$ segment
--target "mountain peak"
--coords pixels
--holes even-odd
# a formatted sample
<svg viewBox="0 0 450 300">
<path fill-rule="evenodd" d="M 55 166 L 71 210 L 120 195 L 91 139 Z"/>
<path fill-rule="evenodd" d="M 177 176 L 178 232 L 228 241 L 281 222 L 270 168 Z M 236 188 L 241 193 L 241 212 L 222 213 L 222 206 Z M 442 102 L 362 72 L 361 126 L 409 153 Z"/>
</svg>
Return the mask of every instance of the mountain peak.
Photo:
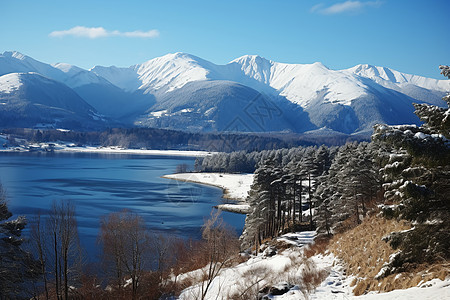
<svg viewBox="0 0 450 300">
<path fill-rule="evenodd" d="M 231 61 L 230 64 L 233 63 L 237 63 L 242 65 L 245 64 L 253 63 L 254 64 L 270 64 L 272 61 L 258 55 L 244 55 L 242 56 L 237 58 Z"/>
<path fill-rule="evenodd" d="M 2 56 L 22 60 L 29 58 L 29 57 L 17 51 L 6 51 L 2 53 Z"/>
<path fill-rule="evenodd" d="M 199 58 L 195 56 L 188 53 L 182 52 L 177 52 L 173 53 L 170 53 L 164 56 L 167 56 L 165 57 L 176 58 L 190 58 L 188 59 L 197 58 L 195 59 Z"/>
<path fill-rule="evenodd" d="M 206 62 L 205 60 L 201 58 L 191 54 L 183 52 L 177 52 L 173 53 L 169 53 L 165 55 L 158 57 L 152 59 L 148 61 L 143 63 L 144 64 L 154 61 L 189 61 L 202 62 Z"/>
<path fill-rule="evenodd" d="M 83 69 L 73 65 L 65 63 L 54 63 L 56 64 L 52 64 L 52 66 L 64 72 L 65 73 L 70 73 L 74 72 L 76 73 L 84 71 L 87 71 Z"/>
<path fill-rule="evenodd" d="M 155 91 L 163 88 L 168 92 L 183 86 L 190 81 L 207 80 L 207 76 L 216 66 L 210 62 L 190 54 L 180 52 L 176 52 L 152 59 L 139 65 L 135 65 L 133 68 L 136 72 L 141 83 L 139 88 L 143 88 L 147 92 Z"/>
<path fill-rule="evenodd" d="M 385 67 L 374 66 L 369 64 L 359 64 L 347 70 L 356 75 L 374 80 L 375 81 L 383 80 L 388 81 L 394 83 L 403 83 L 407 82 L 411 80 L 413 76 L 408 74 L 405 74 L 389 68 Z M 420 76 L 415 76 L 418 77 Z"/>
<path fill-rule="evenodd" d="M 319 68 L 328 70 L 330 69 L 321 62 L 315 62 L 312 64 L 311 65 L 317 68 Z"/>
</svg>

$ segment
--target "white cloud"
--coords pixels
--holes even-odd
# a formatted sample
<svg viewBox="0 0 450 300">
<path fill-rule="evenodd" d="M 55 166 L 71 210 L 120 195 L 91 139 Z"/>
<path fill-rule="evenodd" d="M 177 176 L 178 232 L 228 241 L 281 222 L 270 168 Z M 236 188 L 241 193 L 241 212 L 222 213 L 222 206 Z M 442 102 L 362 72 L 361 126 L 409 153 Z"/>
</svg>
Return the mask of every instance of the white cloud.
<svg viewBox="0 0 450 300">
<path fill-rule="evenodd" d="M 320 14 L 329 15 L 344 13 L 357 13 L 361 12 L 364 8 L 369 7 L 378 7 L 383 3 L 379 0 L 375 1 L 364 1 L 366 2 L 348 0 L 348 1 L 337 3 L 333 5 L 327 7 L 322 3 L 316 5 L 311 8 L 311 12 L 320 13 Z"/>
<path fill-rule="evenodd" d="M 147 31 L 143 31 L 121 32 L 116 30 L 112 31 L 108 31 L 102 27 L 91 27 L 77 26 L 67 30 L 58 31 L 54 31 L 49 34 L 50 37 L 63 37 L 68 36 L 83 37 L 93 39 L 105 37 L 115 36 L 119 36 L 137 38 L 155 38 L 159 36 L 159 31 L 155 29 Z"/>
</svg>

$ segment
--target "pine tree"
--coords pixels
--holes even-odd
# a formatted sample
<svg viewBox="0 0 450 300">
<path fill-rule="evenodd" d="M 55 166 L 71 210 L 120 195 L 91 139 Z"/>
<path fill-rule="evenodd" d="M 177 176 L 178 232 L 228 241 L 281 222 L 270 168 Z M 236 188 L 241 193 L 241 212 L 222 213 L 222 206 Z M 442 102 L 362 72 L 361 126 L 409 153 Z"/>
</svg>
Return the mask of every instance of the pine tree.
<svg viewBox="0 0 450 300">
<path fill-rule="evenodd" d="M 9 220 L 13 215 L 8 209 L 6 202 L 6 193 L 0 183 L 0 294 L 2 299 L 17 299 L 30 297 L 26 285 L 27 281 L 36 278 L 39 274 L 40 268 L 38 262 L 32 258 L 31 254 L 22 248 L 24 240 L 21 236 L 22 232 L 26 225 L 26 218 L 20 215 L 18 218 Z"/>
<path fill-rule="evenodd" d="M 436 106 L 423 104 L 414 104 L 417 116 L 425 123 L 420 127 L 409 125 L 393 126 L 377 125 L 372 138 L 376 141 L 384 143 L 395 151 L 390 157 L 383 169 L 384 177 L 388 182 L 384 185 L 386 189 L 385 197 L 388 204 L 394 204 L 384 211 L 387 216 L 395 216 L 415 222 L 414 229 L 404 233 L 392 235 L 391 246 L 402 249 L 402 254 L 398 256 L 397 266 L 407 262 L 417 262 L 430 261 L 450 258 L 450 225 L 448 221 L 450 217 L 450 144 L 449 140 L 450 106 L 450 98 L 448 94 L 442 99 L 447 102 L 447 108 L 441 108 Z M 448 67 L 441 66 L 442 74 L 449 76 Z"/>
</svg>

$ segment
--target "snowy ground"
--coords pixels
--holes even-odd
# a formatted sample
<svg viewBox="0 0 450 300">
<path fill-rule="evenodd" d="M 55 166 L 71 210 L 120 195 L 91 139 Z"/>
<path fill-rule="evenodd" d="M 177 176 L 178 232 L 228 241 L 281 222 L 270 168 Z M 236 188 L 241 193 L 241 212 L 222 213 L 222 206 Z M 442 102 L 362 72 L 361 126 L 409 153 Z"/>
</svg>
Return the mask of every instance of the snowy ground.
<svg viewBox="0 0 450 300">
<path fill-rule="evenodd" d="M 164 178 L 174 179 L 176 180 L 192 182 L 210 185 L 222 188 L 224 191 L 224 198 L 241 201 L 241 207 L 241 209 L 245 209 L 242 204 L 244 204 L 251 186 L 253 182 L 253 174 L 236 174 L 214 173 L 179 173 L 177 174 L 165 175 Z M 220 207 L 224 210 L 231 207 L 229 206 L 231 205 Z"/>
<path fill-rule="evenodd" d="M 332 266 L 329 275 L 323 283 L 310 295 L 309 299 L 326 300 L 330 299 L 333 300 L 349 299 L 356 300 L 418 300 L 446 300 L 450 299 L 450 277 L 443 281 L 438 279 L 434 279 L 425 283 L 421 283 L 416 287 L 400 290 L 395 290 L 386 293 L 370 292 L 367 294 L 359 296 L 354 296 L 352 292 L 353 287 L 349 286 L 354 277 L 346 277 L 344 274 L 344 267 L 340 265 L 334 257 L 330 255 L 328 256 L 317 256 L 313 257 L 314 261 L 319 265 L 327 265 Z M 273 298 L 276 299 L 291 299 L 289 298 Z"/>
<path fill-rule="evenodd" d="M 356 297 L 354 296 L 350 299 L 365 300 L 379 300 L 377 299 L 386 300 L 446 300 L 450 299 L 450 278 L 443 281 L 438 279 L 434 279 L 416 287 L 411 288 L 403 290 L 396 290 L 386 293 L 374 293 Z"/>
<path fill-rule="evenodd" d="M 305 299 L 330 300 L 374 300 L 378 299 L 387 300 L 413 300 L 450 299 L 450 277 L 444 281 L 436 279 L 406 290 L 396 290 L 386 293 L 377 293 L 373 292 L 360 296 L 354 296 L 350 284 L 354 277 L 345 277 L 345 269 L 333 255 L 315 255 L 308 260 L 302 257 L 302 246 L 311 243 L 316 233 L 311 231 L 297 233 L 292 233 L 281 236 L 278 240 L 288 242 L 294 246 L 280 253 L 272 254 L 269 248 L 258 256 L 254 256 L 247 261 L 232 268 L 225 269 L 213 280 L 206 299 L 229 299 L 233 295 L 240 295 L 246 290 L 248 294 L 243 298 L 253 299 L 264 286 L 268 285 L 281 289 L 287 286 L 287 282 L 296 284 L 289 287 L 288 291 L 280 295 L 269 295 L 267 299 L 286 300 L 301 300 Z M 306 292 L 301 278 L 304 270 L 314 269 L 319 270 L 326 270 L 328 276 L 316 289 Z M 184 290 L 179 298 L 184 300 L 191 299 L 196 299 L 201 289 L 201 284 L 196 284 Z M 198 270 L 181 276 L 185 278 L 191 276 L 195 281 L 202 273 Z"/>
<path fill-rule="evenodd" d="M 250 292 L 247 296 L 252 296 L 258 293 L 259 290 L 267 284 L 274 284 L 281 283 L 296 275 L 296 273 L 302 269 L 302 266 L 298 260 L 300 248 L 294 247 L 283 252 L 272 255 L 269 247 L 261 254 L 251 258 L 247 261 L 232 268 L 226 268 L 213 280 L 205 299 L 228 299 L 234 294 L 239 294 L 246 290 Z M 201 290 L 201 283 L 190 287 L 183 291 L 179 298 L 184 300 L 195 299 Z M 307 231 L 295 234 L 291 234 L 291 236 L 296 235 L 297 240 L 301 240 L 306 243 L 310 243 L 315 235 L 314 232 Z M 305 299 L 300 291 L 294 288 L 291 294 L 297 296 L 293 298 L 273 298 L 276 299 L 297 299 L 295 300 Z M 200 277 L 198 271 L 194 271 L 190 274 L 186 274 L 187 277 L 192 276 L 193 279 Z M 293 266 L 293 262 L 299 263 Z"/>
<path fill-rule="evenodd" d="M 0 152 L 28 152 L 47 151 L 51 150 L 55 152 L 68 152 L 91 153 L 120 154 L 139 154 L 144 155 L 167 156 L 199 157 L 209 156 L 213 154 L 212 152 L 202 151 L 193 151 L 171 150 L 158 150 L 136 149 L 126 149 L 112 146 L 110 147 L 96 147 L 86 146 L 78 147 L 69 143 L 50 143 L 50 145 L 45 143 L 41 143 L 37 144 L 30 144 L 27 146 L 10 147 L 6 148 L 0 148 Z"/>
</svg>

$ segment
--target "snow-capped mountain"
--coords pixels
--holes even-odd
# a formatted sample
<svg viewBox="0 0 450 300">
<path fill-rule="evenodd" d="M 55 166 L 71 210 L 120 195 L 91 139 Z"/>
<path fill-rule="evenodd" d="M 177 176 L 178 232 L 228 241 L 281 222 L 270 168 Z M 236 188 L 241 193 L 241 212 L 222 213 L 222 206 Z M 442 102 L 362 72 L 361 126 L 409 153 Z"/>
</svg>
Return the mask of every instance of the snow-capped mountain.
<svg viewBox="0 0 450 300">
<path fill-rule="evenodd" d="M 73 90 L 100 113 L 114 118 L 127 120 L 131 117 L 132 119 L 135 113 L 139 114 L 146 110 L 155 102 L 151 95 L 143 96 L 141 91 L 130 93 L 113 84 L 109 81 L 93 72 L 65 63 L 57 63 L 52 65 L 40 62 L 30 57 L 14 51 L 8 51 L 0 55 L 0 75 L 17 72 L 24 73 L 33 72 L 62 83 L 66 85 Z"/>
<path fill-rule="evenodd" d="M 0 76 L 0 126 L 5 127 L 39 127 L 89 129 L 97 128 L 105 126 L 105 121 L 101 115 L 91 106 L 72 90 L 62 83 L 48 78 L 36 73 L 11 73 L 6 75 Z"/>
<path fill-rule="evenodd" d="M 161 90 L 169 92 L 182 87 L 189 82 L 206 80 L 210 79 L 217 80 L 224 79 L 219 72 L 215 72 L 215 69 L 220 69 L 220 67 L 198 57 L 189 54 L 181 53 L 170 54 L 150 60 L 142 64 L 132 66 L 128 68 L 123 68 L 111 67 L 109 68 L 97 66 L 91 69 L 92 72 L 107 79 L 111 82 L 125 90 L 130 91 L 134 91 L 138 89 L 143 90 L 147 93 L 150 93 Z"/>
<path fill-rule="evenodd" d="M 349 105 L 350 101 L 365 94 L 368 87 L 380 86 L 401 91 L 409 86 L 413 86 L 431 91 L 444 92 L 448 90 L 449 86 L 448 80 L 439 80 L 403 73 L 384 67 L 376 67 L 368 65 L 360 65 L 344 70 L 330 70 L 319 62 L 311 64 L 290 64 L 274 62 L 256 55 L 247 55 L 236 59 L 225 65 L 216 65 L 195 56 L 183 53 L 175 53 L 156 58 L 139 65 L 132 66 L 128 68 L 104 67 L 94 67 L 91 71 L 105 78 L 123 89 L 132 91 L 140 89 L 150 92 L 160 90 L 171 91 L 181 87 L 188 82 L 206 80 L 228 80 L 247 85 L 257 90 L 262 90 L 286 97 L 289 100 L 306 108 L 317 95 L 323 91 L 327 92 L 323 100 L 338 104 Z M 423 101 L 433 101 L 436 99 L 419 99 Z"/>
<path fill-rule="evenodd" d="M 296 104 L 308 113 L 310 121 L 318 128 L 325 127 L 347 133 L 362 131 L 370 131 L 372 126 L 376 123 L 398 124 L 403 123 L 418 123 L 418 119 L 413 113 L 412 102 L 424 102 L 432 104 L 443 105 L 441 98 L 450 87 L 449 80 L 439 80 L 401 73 L 388 68 L 360 65 L 344 70 L 330 70 L 321 63 L 305 64 L 290 64 L 274 62 L 255 55 L 247 55 L 236 59 L 225 65 L 216 65 L 195 56 L 183 53 L 175 53 L 156 58 L 142 64 L 120 69 L 116 68 L 95 67 L 91 70 L 98 75 L 106 78 L 125 89 L 130 91 L 141 90 L 155 95 L 157 104 L 160 97 L 167 99 L 172 92 L 183 88 L 187 83 L 206 81 L 232 81 L 250 87 L 270 98 L 275 105 L 284 106 L 286 101 Z M 160 103 L 154 107 L 164 111 Z M 172 94 L 176 99 L 180 99 L 180 95 Z M 199 103 L 204 101 L 204 98 L 198 98 Z M 126 78 L 122 82 L 119 78 Z"/>
<path fill-rule="evenodd" d="M 98 83 L 109 84 L 109 82 L 103 78 L 98 76 L 94 73 L 88 71 L 78 67 L 67 64 L 60 63 L 52 65 L 40 62 L 30 57 L 15 51 L 7 51 L 0 55 L 0 75 L 4 75 L 10 73 L 22 73 L 33 72 L 63 83 L 71 88 L 75 88 L 87 84 Z"/>
<path fill-rule="evenodd" d="M 450 89 L 450 80 L 439 80 L 406 74 L 388 68 L 365 65 L 359 65 L 345 70 L 330 70 L 321 63 L 305 64 L 293 64 L 279 63 L 254 55 L 242 56 L 225 65 L 218 65 L 192 55 L 183 53 L 168 54 L 127 68 L 97 66 L 89 70 L 62 63 L 51 65 L 41 63 L 17 52 L 5 52 L 0 58 L 0 74 L 15 72 L 35 72 L 66 84 L 101 113 L 134 125 L 207 131 L 213 130 L 262 131 L 273 131 L 288 130 L 297 132 L 325 128 L 346 133 L 369 132 L 375 123 L 399 124 L 406 123 L 418 123 L 418 119 L 413 113 L 412 102 L 423 102 L 443 106 L 442 96 Z M 233 127 L 236 122 L 243 126 Z"/>
</svg>

